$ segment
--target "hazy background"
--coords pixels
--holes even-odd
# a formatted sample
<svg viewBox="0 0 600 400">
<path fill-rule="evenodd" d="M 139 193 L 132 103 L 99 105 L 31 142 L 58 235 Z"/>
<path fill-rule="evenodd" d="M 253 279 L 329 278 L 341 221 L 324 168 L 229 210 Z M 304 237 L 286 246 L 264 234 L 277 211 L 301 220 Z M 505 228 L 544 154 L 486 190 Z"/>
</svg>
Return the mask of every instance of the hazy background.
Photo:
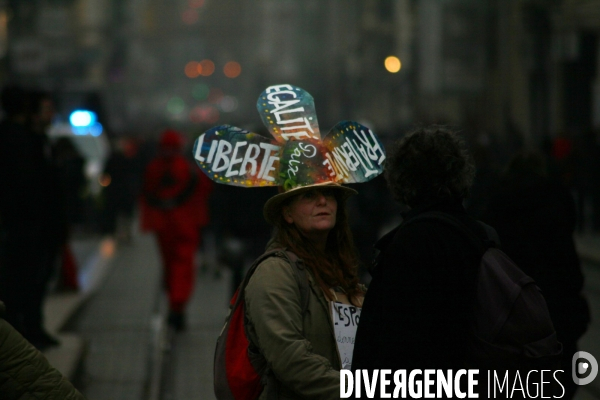
<svg viewBox="0 0 600 400">
<path fill-rule="evenodd" d="M 109 135 L 154 136 L 168 125 L 178 128 L 193 137 L 214 124 L 229 123 L 252 129 L 262 128 L 254 105 L 259 93 L 270 84 L 289 83 L 302 87 L 314 96 L 322 132 L 327 130 L 340 119 L 355 119 L 365 122 L 382 135 L 416 123 L 440 122 L 458 124 L 485 140 L 507 141 L 513 136 L 532 145 L 565 132 L 578 132 L 600 127 L 600 87 L 597 78 L 600 1 L 592 0 L 130 0 L 6 0 L 0 2 L 0 83 L 9 82 L 48 89 L 57 93 L 63 117 L 76 107 L 94 108 Z M 402 62 L 398 73 L 387 72 L 383 60 L 394 55 Z M 195 64 L 205 60 L 202 76 Z M 240 65 L 230 64 L 227 78 L 224 68 L 231 61 Z"/>
</svg>

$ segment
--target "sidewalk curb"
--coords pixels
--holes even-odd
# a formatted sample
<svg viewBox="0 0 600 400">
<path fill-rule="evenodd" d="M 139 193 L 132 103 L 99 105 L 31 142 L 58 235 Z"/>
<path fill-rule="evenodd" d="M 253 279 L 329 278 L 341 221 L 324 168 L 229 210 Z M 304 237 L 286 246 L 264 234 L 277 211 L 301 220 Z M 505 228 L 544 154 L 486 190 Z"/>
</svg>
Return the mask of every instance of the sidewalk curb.
<svg viewBox="0 0 600 400">
<path fill-rule="evenodd" d="M 156 311 L 152 318 L 151 325 L 152 337 L 150 353 L 149 366 L 146 391 L 146 398 L 149 400 L 159 400 L 162 396 L 164 382 L 164 378 L 165 363 L 168 363 L 172 344 L 172 333 L 166 323 L 168 308 L 166 301 L 159 296 L 158 306 Z"/>
<path fill-rule="evenodd" d="M 65 293 L 52 293 L 48 295 L 44 307 L 44 314 L 46 318 L 46 329 L 53 335 L 57 336 L 62 345 L 48 349 L 42 352 L 49 362 L 53 366 L 71 381 L 75 378 L 86 350 L 86 343 L 79 335 L 62 331 L 71 319 L 101 285 L 108 273 L 115 254 L 115 242 L 110 243 L 110 239 L 100 239 L 96 245 L 96 249 L 81 265 L 79 272 L 79 281 L 81 289 L 77 292 Z"/>
</svg>

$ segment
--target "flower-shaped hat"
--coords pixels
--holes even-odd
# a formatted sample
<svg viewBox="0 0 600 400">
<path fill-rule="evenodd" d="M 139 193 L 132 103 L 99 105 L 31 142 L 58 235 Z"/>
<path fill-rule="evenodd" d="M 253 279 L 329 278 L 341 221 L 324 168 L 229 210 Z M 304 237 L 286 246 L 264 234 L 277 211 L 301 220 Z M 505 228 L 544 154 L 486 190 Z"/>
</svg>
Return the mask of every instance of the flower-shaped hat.
<svg viewBox="0 0 600 400">
<path fill-rule="evenodd" d="M 291 196 L 315 187 L 326 186 L 340 190 L 344 197 L 356 194 L 356 190 L 340 185 L 344 183 L 357 183 L 369 181 L 381 173 L 386 157 L 383 146 L 375 134 L 368 128 L 354 121 L 340 121 L 322 140 L 320 134 L 312 96 L 301 88 L 287 84 L 269 86 L 259 97 L 256 107 L 273 138 L 267 137 L 228 125 L 215 126 L 199 136 L 194 145 L 194 158 L 204 173 L 214 181 L 223 184 L 246 187 L 279 186 L 280 193 L 268 200 L 264 207 L 265 220 L 273 224 L 283 201 Z"/>
</svg>

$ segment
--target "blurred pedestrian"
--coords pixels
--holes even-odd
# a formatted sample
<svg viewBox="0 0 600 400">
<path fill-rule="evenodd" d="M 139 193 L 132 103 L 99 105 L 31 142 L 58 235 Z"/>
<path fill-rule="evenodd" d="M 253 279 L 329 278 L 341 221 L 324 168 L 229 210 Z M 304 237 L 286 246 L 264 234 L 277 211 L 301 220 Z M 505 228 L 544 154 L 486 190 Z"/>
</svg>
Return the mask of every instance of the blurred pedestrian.
<svg viewBox="0 0 600 400">
<path fill-rule="evenodd" d="M 18 87 L 10 86 L 2 90 L 2 106 L 6 115 L 0 126 L 0 186 L 3 190 L 0 199 L 0 213 L 4 226 L 6 238 L 5 258 L 0 273 L 0 293 L 7 306 L 7 320 L 25 336 L 32 344 L 41 349 L 58 344 L 57 340 L 45 330 L 43 320 L 43 304 L 49 281 L 55 269 L 59 249 L 65 238 L 64 210 L 61 201 L 60 186 L 52 158 L 51 147 L 46 134 L 46 129 L 51 121 L 52 107 L 49 95 L 38 92 L 27 92 Z"/>
<path fill-rule="evenodd" d="M 139 193 L 143 171 L 137 153 L 137 147 L 131 138 L 119 138 L 115 143 L 113 150 L 106 162 L 101 180 L 104 187 L 102 193 L 104 201 L 101 231 L 105 234 L 110 235 L 126 243 L 130 242 L 132 238 L 131 232 L 133 216 Z"/>
<path fill-rule="evenodd" d="M 219 262 L 227 266 L 231 271 L 230 291 L 231 295 L 237 290 L 243 279 L 246 267 L 250 266 L 253 260 L 263 253 L 265 244 L 271 236 L 271 228 L 262 217 L 261 212 L 264 203 L 277 192 L 274 188 L 265 188 L 259 191 L 250 191 L 244 188 L 222 185 L 217 185 L 211 195 L 210 202 L 211 228 L 216 238 L 218 258 Z"/>
<path fill-rule="evenodd" d="M 483 221 L 492 225 L 496 228 L 502 244 L 503 251 L 521 267 L 525 273 L 533 278 L 541 289 L 544 296 L 559 339 L 563 346 L 562 370 L 571 371 L 571 359 L 577 350 L 577 342 L 587 329 L 590 319 L 590 315 L 587 301 L 582 294 L 584 279 L 573 239 L 576 223 L 576 213 L 575 204 L 570 192 L 561 182 L 548 178 L 546 160 L 540 151 L 526 149 L 516 153 L 511 160 L 499 186 L 482 218 Z M 577 387 L 573 382 L 568 372 L 562 383 L 566 388 L 565 400 L 572 398 Z"/>
<path fill-rule="evenodd" d="M 473 183 L 470 190 L 470 194 L 465 202 L 465 206 L 470 216 L 479 220 L 487 208 L 493 189 L 497 184 L 499 179 L 497 169 L 492 163 L 492 159 L 491 148 L 478 142 L 472 146 L 472 151 L 473 157 L 476 167 L 476 172 Z"/>
<path fill-rule="evenodd" d="M 78 290 L 79 286 L 77 274 L 77 264 L 71 248 L 70 241 L 74 225 L 83 221 L 83 196 L 87 186 L 87 182 L 84 171 L 85 160 L 81 155 L 69 137 L 59 137 L 53 145 L 53 151 L 62 197 L 62 205 L 65 214 L 66 234 L 64 242 L 60 251 L 60 273 L 58 278 L 57 287 L 58 290 Z"/>
<path fill-rule="evenodd" d="M 588 232 L 592 232 L 600 227 L 597 222 L 598 216 L 597 203 L 600 201 L 597 199 L 600 188 L 600 146 L 596 138 L 596 132 L 589 130 L 584 132 L 576 138 L 574 145 L 574 173 L 573 186 L 576 203 L 577 215 L 577 232 L 581 234 Z"/>
<path fill-rule="evenodd" d="M 577 155 L 572 136 L 573 136 L 573 132 L 561 132 L 558 136 L 553 139 L 550 152 L 552 158 L 561 183 L 571 191 L 573 188 L 576 170 L 576 159 Z M 516 153 L 516 151 L 512 151 L 511 156 Z"/>
<path fill-rule="evenodd" d="M 201 241 L 201 228 L 209 222 L 207 206 L 208 197 L 212 188 L 212 183 L 204 174 L 200 174 L 181 153 L 184 146 L 184 139 L 181 134 L 173 130 L 166 130 L 160 137 L 158 156 L 149 163 L 144 173 L 141 203 L 141 222 L 143 231 L 155 232 L 163 262 L 163 281 L 169 297 L 169 312 L 168 323 L 177 330 L 185 330 L 185 308 L 192 293 L 195 280 L 195 271 L 194 258 Z"/>
<path fill-rule="evenodd" d="M 358 251 L 359 257 L 359 273 L 361 277 L 368 276 L 367 268 L 373 256 L 373 244 L 380 236 L 380 230 L 389 219 L 398 214 L 393 208 L 392 200 L 385 186 L 385 180 L 382 175 L 360 186 L 361 195 L 350 199 L 348 204 L 349 214 L 351 217 L 351 227 Z M 377 207 L 372 206 L 377 203 Z"/>
<path fill-rule="evenodd" d="M 84 396 L 78 391 L 73 386 L 61 373 L 48 363 L 47 359 L 28 342 L 23 337 L 18 331 L 3 318 L 5 311 L 5 305 L 0 301 L 0 397 L 4 400 L 19 400 L 30 398 L 52 400 L 84 400 Z"/>
<path fill-rule="evenodd" d="M 70 226 L 83 222 L 84 204 L 83 200 L 87 186 L 87 180 L 85 174 L 85 159 L 74 144 L 70 137 L 59 137 L 53 144 L 53 153 L 56 166 L 63 193 L 63 199 L 67 222 Z"/>
</svg>

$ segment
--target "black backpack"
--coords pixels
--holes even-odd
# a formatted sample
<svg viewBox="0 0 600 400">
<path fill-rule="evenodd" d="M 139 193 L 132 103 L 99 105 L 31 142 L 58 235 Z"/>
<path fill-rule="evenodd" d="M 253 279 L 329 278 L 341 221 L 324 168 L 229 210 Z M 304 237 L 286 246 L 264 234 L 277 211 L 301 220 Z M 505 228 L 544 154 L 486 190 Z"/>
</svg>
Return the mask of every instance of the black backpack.
<svg viewBox="0 0 600 400">
<path fill-rule="evenodd" d="M 482 256 L 478 274 L 477 299 L 473 312 L 472 323 L 472 338 L 467 359 L 469 363 L 480 368 L 509 370 L 558 369 L 563 348 L 557 338 L 544 297 L 532 278 L 526 275 L 507 255 L 500 250 L 498 236 L 493 228 L 479 221 L 488 239 L 482 239 L 457 218 L 447 213 L 434 211 L 423 213 L 406 222 L 413 223 L 420 220 L 433 220 L 447 224 L 469 240 L 471 244 L 481 252 Z"/>
</svg>

